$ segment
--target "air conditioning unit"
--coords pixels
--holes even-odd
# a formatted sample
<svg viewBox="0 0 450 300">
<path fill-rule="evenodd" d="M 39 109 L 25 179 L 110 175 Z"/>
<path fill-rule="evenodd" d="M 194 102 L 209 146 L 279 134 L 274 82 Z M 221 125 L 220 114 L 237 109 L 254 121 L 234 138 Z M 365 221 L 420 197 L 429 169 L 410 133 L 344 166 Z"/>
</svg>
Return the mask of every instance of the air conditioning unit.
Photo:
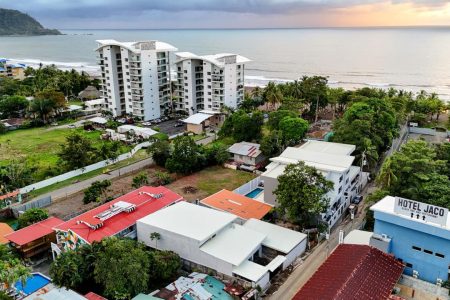
<svg viewBox="0 0 450 300">
<path fill-rule="evenodd" d="M 413 270 L 413 277 L 417 279 L 418 277 L 419 279 L 419 272 L 417 270 Z"/>
<path fill-rule="evenodd" d="M 437 285 L 439 287 L 441 287 L 443 283 L 443 280 L 439 278 L 437 278 L 436 286 Z"/>
</svg>

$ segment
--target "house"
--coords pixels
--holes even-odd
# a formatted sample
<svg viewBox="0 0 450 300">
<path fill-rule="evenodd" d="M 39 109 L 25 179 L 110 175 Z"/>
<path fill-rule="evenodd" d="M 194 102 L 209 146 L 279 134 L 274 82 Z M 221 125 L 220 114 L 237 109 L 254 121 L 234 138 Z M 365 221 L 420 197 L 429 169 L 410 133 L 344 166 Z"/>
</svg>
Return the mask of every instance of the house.
<svg viewBox="0 0 450 300">
<path fill-rule="evenodd" d="M 55 217 L 51 217 L 16 231 L 5 236 L 5 238 L 9 241 L 10 245 L 18 251 L 23 258 L 30 258 L 47 251 L 51 249 L 51 243 L 56 242 L 56 236 L 54 228 L 65 221 Z"/>
<path fill-rule="evenodd" d="M 245 63 L 250 62 L 248 58 L 235 54 L 223 53 L 212 55 L 199 56 L 189 52 L 178 52 L 175 59 L 177 80 L 175 84 L 174 95 L 174 106 L 177 111 L 182 111 L 191 115 L 205 109 L 219 112 L 225 106 L 236 110 L 244 97 L 244 79 Z"/>
<path fill-rule="evenodd" d="M 224 189 L 200 201 L 202 205 L 215 209 L 233 214 L 240 218 L 241 224 L 247 220 L 252 219 L 261 219 L 272 210 L 273 207 L 267 204 L 242 195 Z"/>
<path fill-rule="evenodd" d="M 84 102 L 85 107 L 84 111 L 87 112 L 91 113 L 100 112 L 103 110 L 105 101 L 101 98 L 97 98 L 99 99 L 88 100 Z"/>
<path fill-rule="evenodd" d="M 5 244 L 9 243 L 9 240 L 5 238 L 5 236 L 13 232 L 15 231 L 8 225 L 8 224 L 0 222 L 0 244 Z"/>
<path fill-rule="evenodd" d="M 307 282 L 301 288 L 293 298 L 293 300 L 302 300 L 307 299 L 316 300 L 353 299 L 388 299 L 401 275 L 404 265 L 393 257 L 375 248 L 365 245 L 340 244 L 331 254 Z"/>
<path fill-rule="evenodd" d="M 3 123 L 7 130 L 15 130 L 20 128 L 24 122 L 26 120 L 23 118 L 11 118 L 7 119 L 4 119 L 0 121 Z"/>
<path fill-rule="evenodd" d="M 213 111 L 203 110 L 203 111 L 196 113 L 181 121 L 187 124 L 187 131 L 192 132 L 196 134 L 201 134 L 208 130 L 213 130 L 219 128 L 223 123 L 225 118 L 223 113 Z"/>
<path fill-rule="evenodd" d="M 179 202 L 137 221 L 137 230 L 138 240 L 144 242 L 147 246 L 162 250 L 171 250 L 180 255 L 186 267 L 202 269 L 205 273 L 214 271 L 233 278 L 241 279 L 248 283 L 265 289 L 269 286 L 271 277 L 287 267 L 287 262 L 291 262 L 305 251 L 307 235 L 255 219 L 250 219 L 242 225 L 238 224 L 238 218 L 232 214 L 185 202 Z M 159 233 L 161 239 L 151 239 L 151 233 Z"/>
<path fill-rule="evenodd" d="M 75 249 L 79 246 L 85 244 L 91 244 L 104 238 L 112 236 L 136 238 L 136 221 L 163 208 L 183 200 L 181 196 L 163 186 L 155 187 L 144 186 L 114 200 L 97 207 L 55 227 L 56 235 L 56 244 L 52 244 L 52 249 L 56 254 L 69 249 Z"/>
<path fill-rule="evenodd" d="M 92 118 L 85 120 L 91 122 L 95 125 L 94 126 L 103 128 L 104 127 L 105 127 L 108 121 L 106 118 L 100 117 L 96 117 Z"/>
<path fill-rule="evenodd" d="M 239 142 L 241 143 L 236 143 L 229 147 L 227 151 L 233 155 L 234 162 L 238 164 L 239 168 L 247 170 L 252 171 L 261 167 L 265 160 L 265 157 L 260 149 L 260 145 L 255 143 L 245 142 Z"/>
<path fill-rule="evenodd" d="M 374 223 L 374 234 L 382 236 L 388 241 L 387 252 L 393 255 L 405 264 L 404 274 L 435 284 L 449 280 L 450 252 L 450 220 L 447 208 L 440 207 L 399 197 L 387 196 L 369 208 L 374 212 L 375 225 Z"/>
<path fill-rule="evenodd" d="M 354 145 L 310 140 L 298 148 L 292 147 L 286 148 L 281 155 L 270 159 L 271 163 L 266 166 L 266 171 L 261 175 L 261 179 L 264 183 L 264 202 L 272 205 L 277 206 L 276 196 L 272 193 L 278 187 L 278 177 L 283 174 L 287 165 L 291 164 L 295 164 L 301 161 L 305 163 L 305 165 L 313 167 L 320 171 L 326 179 L 333 182 L 334 188 L 326 195 L 330 200 L 327 212 L 321 215 L 323 219 L 331 227 L 344 215 L 348 208 L 353 197 L 358 194 L 367 179 L 367 174 L 361 172 L 361 168 L 353 165 L 355 157 L 350 155 L 355 149 Z"/>
<path fill-rule="evenodd" d="M 25 71 L 26 65 L 24 64 L 18 64 L 20 63 L 14 64 L 6 63 L 6 59 L 0 59 L 0 76 L 10 77 L 11 78 L 21 80 L 25 79 Z"/>
</svg>

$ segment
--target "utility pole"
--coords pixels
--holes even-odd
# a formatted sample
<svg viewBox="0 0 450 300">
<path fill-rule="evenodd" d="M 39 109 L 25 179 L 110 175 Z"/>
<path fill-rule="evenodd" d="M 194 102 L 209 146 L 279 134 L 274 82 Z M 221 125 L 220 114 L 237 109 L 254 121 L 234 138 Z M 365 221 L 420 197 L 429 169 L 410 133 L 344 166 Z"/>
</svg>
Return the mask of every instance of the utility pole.
<svg viewBox="0 0 450 300">
<path fill-rule="evenodd" d="M 315 119 L 315 123 L 317 122 L 318 118 L 318 107 L 319 101 L 319 97 L 317 94 L 316 104 L 316 108 Z"/>
</svg>

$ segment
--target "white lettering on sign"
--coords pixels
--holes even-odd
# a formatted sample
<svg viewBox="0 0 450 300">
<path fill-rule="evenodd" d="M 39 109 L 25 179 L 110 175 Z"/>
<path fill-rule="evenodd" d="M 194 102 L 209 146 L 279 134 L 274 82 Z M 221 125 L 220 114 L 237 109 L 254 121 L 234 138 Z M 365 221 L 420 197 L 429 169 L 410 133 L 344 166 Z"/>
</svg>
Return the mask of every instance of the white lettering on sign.
<svg viewBox="0 0 450 300">
<path fill-rule="evenodd" d="M 395 201 L 394 212 L 398 214 L 404 215 L 414 219 L 418 219 L 423 221 L 430 222 L 443 226 L 447 224 L 448 209 L 407 199 L 399 197 L 395 197 Z"/>
</svg>

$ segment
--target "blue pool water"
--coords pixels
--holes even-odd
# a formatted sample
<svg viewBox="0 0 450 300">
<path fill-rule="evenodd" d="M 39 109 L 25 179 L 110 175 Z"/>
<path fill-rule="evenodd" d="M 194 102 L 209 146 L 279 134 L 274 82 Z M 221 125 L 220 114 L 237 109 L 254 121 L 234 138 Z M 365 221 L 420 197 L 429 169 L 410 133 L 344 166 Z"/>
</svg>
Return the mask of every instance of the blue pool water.
<svg viewBox="0 0 450 300">
<path fill-rule="evenodd" d="M 195 300 L 193 297 L 188 294 L 184 294 L 186 295 L 183 295 L 183 300 Z"/>
<path fill-rule="evenodd" d="M 31 277 L 27 278 L 24 287 L 20 281 L 16 282 L 15 287 L 18 291 L 22 291 L 26 294 L 29 295 L 50 283 L 50 280 L 42 275 L 38 273 L 33 273 Z"/>
<path fill-rule="evenodd" d="M 260 188 L 257 188 L 252 191 L 246 194 L 245 196 L 251 198 L 255 198 L 264 190 Z"/>
<path fill-rule="evenodd" d="M 205 279 L 205 283 L 202 284 L 203 288 L 213 295 L 212 299 L 227 300 L 233 300 L 233 298 L 224 290 L 223 290 L 225 286 L 222 282 L 211 276 L 207 276 Z"/>
</svg>

